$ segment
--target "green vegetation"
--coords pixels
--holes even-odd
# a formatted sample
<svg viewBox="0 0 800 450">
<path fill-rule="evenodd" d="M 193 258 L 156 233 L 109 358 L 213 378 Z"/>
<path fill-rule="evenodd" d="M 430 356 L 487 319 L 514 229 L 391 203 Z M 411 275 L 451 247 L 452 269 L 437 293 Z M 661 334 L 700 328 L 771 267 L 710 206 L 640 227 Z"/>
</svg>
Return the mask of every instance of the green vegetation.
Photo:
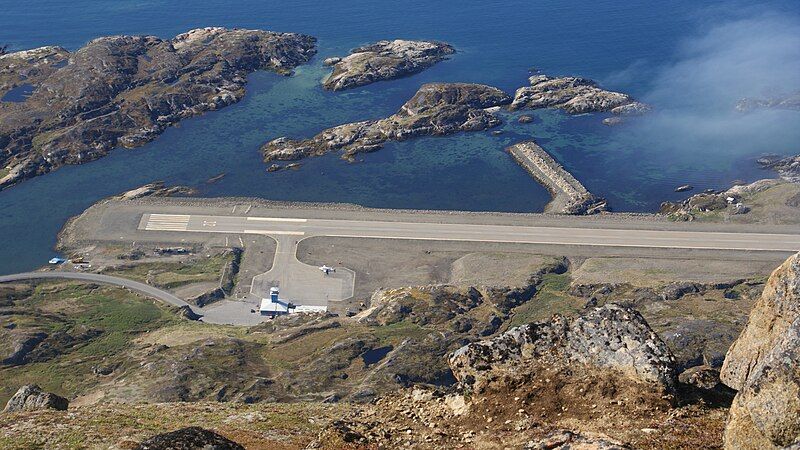
<svg viewBox="0 0 800 450">
<path fill-rule="evenodd" d="M 24 337 L 25 333 L 44 332 L 48 336 L 38 350 L 29 355 L 30 362 L 24 365 L 0 368 L 0 402 L 5 402 L 21 384 L 36 383 L 46 389 L 71 397 L 97 382 L 92 369 L 99 365 L 125 367 L 131 363 L 126 352 L 133 347 L 132 340 L 151 330 L 179 322 L 179 318 L 170 312 L 165 306 L 122 289 L 70 283 L 43 283 L 36 287 L 30 297 L 15 302 L 15 308 L 7 320 L 17 326 L 12 330 L 4 331 L 0 338 L 13 341 Z"/>
<path fill-rule="evenodd" d="M 199 425 L 222 434 L 251 448 L 302 448 L 318 433 L 322 425 L 342 416 L 351 409 L 347 404 L 271 403 L 262 403 L 250 405 L 239 403 L 172 403 L 168 404 L 110 405 L 77 409 L 70 412 L 68 429 L 52 424 L 65 422 L 64 413 L 52 411 L 22 417 L 18 414 L 0 415 L 0 430 L 14 430 L 8 433 L 0 431 L 0 449 L 31 449 L 54 448 L 73 450 L 91 448 L 132 448 L 131 443 L 140 441 L 157 434 L 188 426 Z M 24 427 L 17 426 L 22 419 L 26 423 Z"/>
<path fill-rule="evenodd" d="M 228 252 L 206 257 L 194 259 L 186 263 L 176 262 L 148 262 L 115 268 L 105 271 L 104 274 L 131 279 L 167 289 L 174 289 L 178 287 L 197 282 L 218 281 L 226 264 L 232 260 L 233 255 Z"/>
<path fill-rule="evenodd" d="M 574 315 L 583 305 L 584 301 L 571 296 L 567 292 L 572 279 L 568 273 L 559 274 L 551 273 L 544 275 L 534 298 L 514 310 L 511 322 L 509 326 L 513 327 L 536 321 L 546 320 L 555 314 Z"/>
</svg>

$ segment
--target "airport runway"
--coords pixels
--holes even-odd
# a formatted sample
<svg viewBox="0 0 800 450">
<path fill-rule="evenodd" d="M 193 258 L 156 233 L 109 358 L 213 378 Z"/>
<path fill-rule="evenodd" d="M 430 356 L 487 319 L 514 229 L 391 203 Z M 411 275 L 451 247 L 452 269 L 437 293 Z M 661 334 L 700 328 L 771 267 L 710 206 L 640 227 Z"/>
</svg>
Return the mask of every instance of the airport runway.
<svg viewBox="0 0 800 450">
<path fill-rule="evenodd" d="M 139 230 L 160 231 L 249 234 L 257 234 L 273 236 L 291 236 L 297 240 L 310 236 L 320 236 L 450 241 L 493 242 L 587 246 L 692 249 L 758 251 L 778 251 L 795 252 L 800 250 L 800 234 L 737 233 L 704 231 L 677 231 L 597 228 L 571 228 L 477 224 L 393 222 L 361 220 L 341 220 L 274 217 L 161 214 L 144 214 L 139 224 Z"/>
</svg>

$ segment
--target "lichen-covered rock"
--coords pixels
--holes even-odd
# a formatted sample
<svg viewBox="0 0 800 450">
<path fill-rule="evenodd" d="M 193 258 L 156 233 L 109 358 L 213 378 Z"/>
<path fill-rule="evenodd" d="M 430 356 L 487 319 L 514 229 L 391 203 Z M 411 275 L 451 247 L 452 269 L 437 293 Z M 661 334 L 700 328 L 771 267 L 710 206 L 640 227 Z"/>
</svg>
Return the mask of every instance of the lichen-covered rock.
<svg viewBox="0 0 800 450">
<path fill-rule="evenodd" d="M 637 102 L 627 94 L 604 90 L 591 80 L 579 77 L 552 77 L 545 75 L 535 75 L 529 78 L 530 86 L 519 88 L 516 92 L 510 108 L 514 109 L 529 108 L 533 109 L 544 108 L 557 108 L 562 109 L 571 114 L 578 114 L 592 112 L 611 111 L 621 115 L 631 115 L 644 113 L 650 108 L 646 105 Z"/>
<path fill-rule="evenodd" d="M 733 402 L 725 432 L 725 448 L 731 450 L 794 448 L 800 446 L 800 253 L 790 258 L 771 275 L 761 299 L 755 306 L 745 329 L 727 354 L 721 378 L 726 384 L 739 390 Z"/>
<path fill-rule="evenodd" d="M 4 408 L 4 412 L 32 411 L 46 409 L 51 409 L 64 411 L 68 409 L 69 400 L 54 394 L 43 391 L 38 385 L 24 385 L 9 400 Z"/>
<path fill-rule="evenodd" d="M 709 390 L 716 388 L 720 382 L 719 370 L 706 365 L 702 365 L 689 368 L 679 374 L 678 380 L 682 383 L 695 386 L 702 389 Z"/>
<path fill-rule="evenodd" d="M 567 430 L 557 430 L 540 439 L 533 440 L 528 442 L 524 445 L 525 450 L 627 450 L 631 447 L 615 441 L 605 436 L 597 435 L 577 434 Z"/>
<path fill-rule="evenodd" d="M 161 434 L 152 437 L 141 443 L 135 450 L 244 450 L 243 446 L 216 433 L 199 427 L 187 427 L 175 431 Z"/>
<path fill-rule="evenodd" d="M 641 315 L 633 309 L 609 303 L 578 318 L 572 319 L 556 315 L 550 321 L 533 323 L 512 329 L 492 339 L 469 344 L 454 352 L 450 358 L 451 369 L 458 380 L 478 391 L 483 390 L 494 380 L 505 374 L 522 377 L 528 368 L 541 364 L 553 367 L 565 367 L 576 363 L 603 370 L 613 370 L 632 380 L 649 384 L 661 390 L 671 391 L 675 384 L 674 358 L 664 342 L 652 330 Z"/>
<path fill-rule="evenodd" d="M 757 370 L 766 356 L 784 336 L 791 325 L 800 315 L 800 253 L 791 257 L 772 273 L 765 287 L 761 297 L 755 305 L 751 313 L 746 327 L 727 353 L 721 374 L 722 381 L 730 387 L 739 390 L 744 388 L 751 373 Z"/>
<path fill-rule="evenodd" d="M 152 140 L 169 126 L 183 119 L 227 106 L 244 97 L 247 74 L 257 70 L 269 70 L 289 74 L 297 65 L 307 62 L 315 52 L 315 38 L 306 35 L 241 29 L 201 28 L 165 40 L 152 36 L 114 36 L 95 39 L 73 54 L 54 46 L 0 56 L 0 97 L 8 89 L 27 83 L 33 93 L 22 102 L 0 102 L 0 174 L 0 188 L 16 183 L 25 178 L 48 172 L 62 165 L 84 163 L 101 157 L 117 146 L 136 147 Z"/>
<path fill-rule="evenodd" d="M 432 83 L 423 85 L 411 99 L 404 104 L 398 112 L 384 119 L 350 123 L 327 129 L 310 139 L 294 140 L 282 137 L 269 142 L 261 147 L 265 161 L 282 160 L 294 160 L 338 150 L 342 152 L 343 158 L 352 160 L 357 153 L 379 150 L 386 141 L 400 141 L 419 136 L 436 136 L 452 134 L 457 132 L 483 130 L 499 125 L 502 121 L 487 109 L 509 103 L 511 98 L 500 89 L 480 84 L 458 83 Z"/>
<path fill-rule="evenodd" d="M 333 72 L 324 80 L 323 85 L 326 89 L 336 91 L 366 85 L 377 81 L 393 79 L 417 73 L 443 60 L 449 55 L 455 53 L 455 49 L 450 45 L 442 42 L 401 40 L 381 40 L 373 44 L 354 49 L 349 56 L 342 58 L 328 58 L 324 61 L 325 65 L 333 66 Z"/>
</svg>

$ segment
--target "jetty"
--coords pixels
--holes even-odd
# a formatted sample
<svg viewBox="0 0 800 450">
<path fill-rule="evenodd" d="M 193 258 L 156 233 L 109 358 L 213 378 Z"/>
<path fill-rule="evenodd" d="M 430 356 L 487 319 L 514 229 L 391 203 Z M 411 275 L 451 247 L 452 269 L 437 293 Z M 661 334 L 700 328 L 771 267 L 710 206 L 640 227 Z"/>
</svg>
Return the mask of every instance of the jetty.
<svg viewBox="0 0 800 450">
<path fill-rule="evenodd" d="M 552 199 L 545 208 L 545 212 L 551 212 L 574 215 L 599 213 L 608 210 L 607 201 L 590 193 L 579 181 L 541 147 L 533 141 L 524 141 L 506 148 L 507 152 L 540 183 L 551 192 Z"/>
</svg>

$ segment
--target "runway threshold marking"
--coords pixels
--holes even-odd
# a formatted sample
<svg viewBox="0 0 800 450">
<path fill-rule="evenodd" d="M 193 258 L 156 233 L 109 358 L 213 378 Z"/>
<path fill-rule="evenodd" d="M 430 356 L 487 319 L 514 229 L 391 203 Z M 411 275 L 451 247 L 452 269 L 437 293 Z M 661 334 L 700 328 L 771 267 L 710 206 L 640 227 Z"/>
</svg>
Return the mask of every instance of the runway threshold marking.
<svg viewBox="0 0 800 450">
<path fill-rule="evenodd" d="M 289 218 L 281 218 L 259 217 L 247 217 L 247 221 L 261 221 L 284 222 L 289 222 L 302 223 L 307 222 L 307 219 Z"/>
<path fill-rule="evenodd" d="M 145 230 L 152 231 L 186 231 L 190 217 L 189 215 L 161 214 L 151 214 L 145 226 Z"/>
</svg>

